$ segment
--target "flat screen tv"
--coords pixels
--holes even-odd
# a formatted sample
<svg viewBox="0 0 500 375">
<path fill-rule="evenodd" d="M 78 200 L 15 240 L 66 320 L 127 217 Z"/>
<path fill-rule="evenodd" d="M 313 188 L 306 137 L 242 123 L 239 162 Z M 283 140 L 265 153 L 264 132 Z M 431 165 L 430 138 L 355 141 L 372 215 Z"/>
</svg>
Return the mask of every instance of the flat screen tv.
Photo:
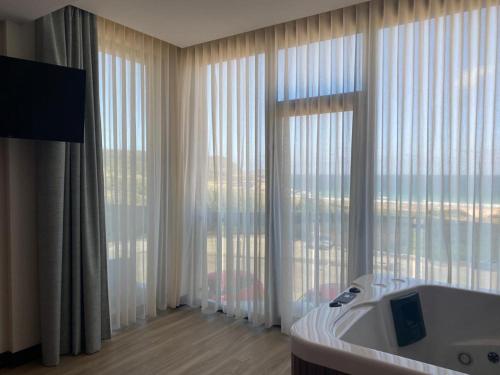
<svg viewBox="0 0 500 375">
<path fill-rule="evenodd" d="M 85 85 L 85 71 L 77 69 L 1 56 L 0 57 L 0 137 L 19 138 L 83 143 L 84 137 Z"/>
</svg>

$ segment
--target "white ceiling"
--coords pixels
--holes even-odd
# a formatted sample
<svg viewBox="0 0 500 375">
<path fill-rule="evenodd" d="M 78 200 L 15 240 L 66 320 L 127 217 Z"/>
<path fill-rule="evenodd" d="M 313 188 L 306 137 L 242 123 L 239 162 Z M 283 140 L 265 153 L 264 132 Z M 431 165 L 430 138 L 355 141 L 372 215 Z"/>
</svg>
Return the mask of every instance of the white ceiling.
<svg viewBox="0 0 500 375">
<path fill-rule="evenodd" d="M 63 6 L 71 4 L 178 46 L 184 47 L 248 31 L 331 10 L 362 2 L 367 0 L 0 0 L 0 18 L 10 18 L 18 20 L 31 20 L 37 18 Z"/>
<path fill-rule="evenodd" d="M 22 22 L 25 21 L 30 21 L 54 11 L 71 3 L 71 0 L 0 0 L 0 20 L 10 20 Z"/>
</svg>

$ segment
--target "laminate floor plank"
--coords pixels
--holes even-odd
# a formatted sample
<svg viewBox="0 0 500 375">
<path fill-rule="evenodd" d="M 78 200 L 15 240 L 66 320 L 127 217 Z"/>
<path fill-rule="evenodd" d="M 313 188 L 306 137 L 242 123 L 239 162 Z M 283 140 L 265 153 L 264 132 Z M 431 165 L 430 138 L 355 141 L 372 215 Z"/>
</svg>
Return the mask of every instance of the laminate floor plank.
<svg viewBox="0 0 500 375">
<path fill-rule="evenodd" d="M 279 328 L 266 329 L 259 327 L 254 327 L 246 320 L 230 318 L 221 313 L 211 314 L 202 314 L 199 309 L 183 308 L 169 311 L 154 319 L 123 330 L 104 343 L 101 352 L 91 355 L 63 356 L 60 366 L 49 368 L 34 362 L 12 369 L 0 369 L 1 375 L 89 375 L 93 374 L 114 375 L 130 374 L 144 375 L 157 374 L 180 375 L 202 374 L 211 375 L 289 375 L 291 371 L 291 360 L 289 338 L 281 333 Z"/>
</svg>

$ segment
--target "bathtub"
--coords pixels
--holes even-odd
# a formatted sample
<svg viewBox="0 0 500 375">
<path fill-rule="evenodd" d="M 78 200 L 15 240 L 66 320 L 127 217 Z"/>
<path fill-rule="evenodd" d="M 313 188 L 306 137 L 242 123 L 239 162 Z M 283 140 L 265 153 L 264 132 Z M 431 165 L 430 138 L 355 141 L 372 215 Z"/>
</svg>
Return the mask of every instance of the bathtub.
<svg viewBox="0 0 500 375">
<path fill-rule="evenodd" d="M 465 290 L 435 283 L 427 283 L 412 279 L 395 279 L 383 278 L 372 275 L 365 275 L 354 282 L 350 289 L 357 293 L 348 293 L 353 299 L 333 308 L 327 303 L 313 310 L 293 325 L 291 331 L 292 369 L 293 375 L 318 373 L 359 375 L 426 374 L 458 374 L 487 375 L 500 375 L 500 295 Z M 399 299 L 418 292 L 425 330 L 425 337 L 405 346 L 398 345 L 391 301 Z"/>
</svg>

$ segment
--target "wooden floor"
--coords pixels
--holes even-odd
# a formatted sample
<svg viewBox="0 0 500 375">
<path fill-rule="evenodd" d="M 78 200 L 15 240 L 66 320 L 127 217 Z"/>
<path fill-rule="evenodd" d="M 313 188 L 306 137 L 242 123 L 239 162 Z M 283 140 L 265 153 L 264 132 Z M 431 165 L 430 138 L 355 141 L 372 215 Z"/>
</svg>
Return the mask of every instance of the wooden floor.
<svg viewBox="0 0 500 375">
<path fill-rule="evenodd" d="M 220 313 L 209 315 L 202 314 L 199 309 L 182 308 L 168 313 L 149 322 L 129 329 L 118 334 L 104 344 L 100 352 L 92 355 L 64 356 L 59 366 L 52 368 L 44 367 L 37 363 L 32 363 L 9 370 L 1 369 L 0 373 L 8 375 L 23 374 L 48 374 L 52 375 L 63 374 L 166 374 L 170 375 L 189 374 L 247 375 L 252 374 L 290 374 L 291 356 L 289 346 L 289 338 L 281 333 L 279 328 L 266 329 L 253 327 L 245 320 L 235 320 Z"/>
</svg>

